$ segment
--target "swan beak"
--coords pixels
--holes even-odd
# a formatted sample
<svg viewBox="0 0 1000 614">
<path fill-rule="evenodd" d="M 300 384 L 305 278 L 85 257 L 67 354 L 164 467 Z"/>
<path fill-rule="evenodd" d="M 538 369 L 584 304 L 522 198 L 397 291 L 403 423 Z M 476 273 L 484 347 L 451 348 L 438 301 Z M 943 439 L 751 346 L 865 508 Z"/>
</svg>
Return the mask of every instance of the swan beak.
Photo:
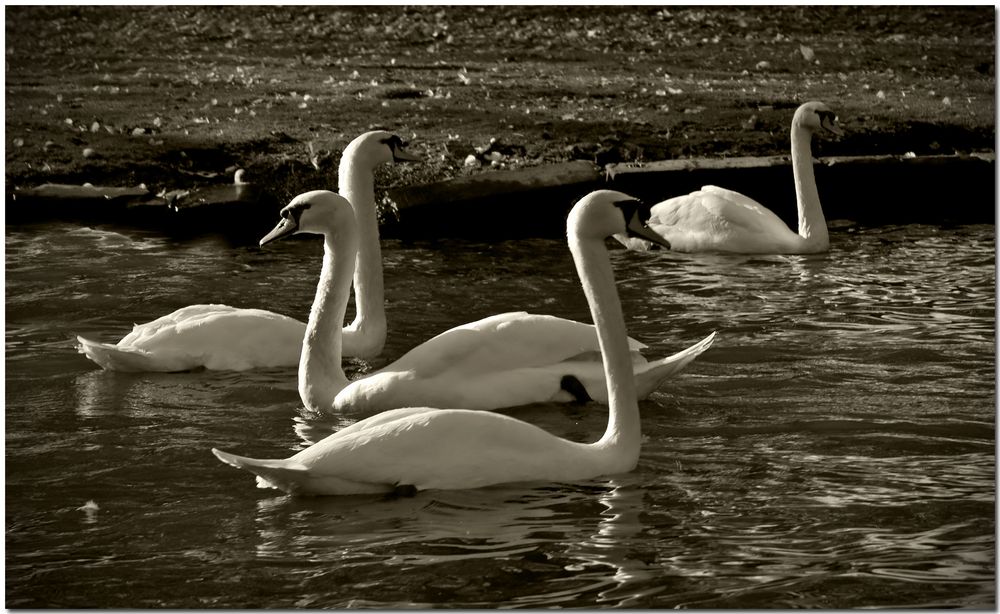
<svg viewBox="0 0 1000 614">
<path fill-rule="evenodd" d="M 293 215 L 283 219 L 267 234 L 259 241 L 259 246 L 264 246 L 265 244 L 297 232 L 298 227 L 297 223 Z"/>
<path fill-rule="evenodd" d="M 627 202 L 627 204 L 632 205 L 632 211 L 630 216 L 627 215 L 626 232 L 628 236 L 649 241 L 666 249 L 672 249 L 669 241 L 659 235 L 649 227 L 646 223 L 651 216 L 652 205 L 636 200 Z M 623 212 L 628 211 L 623 207 Z"/>
<path fill-rule="evenodd" d="M 823 117 L 821 120 L 821 124 L 826 130 L 835 135 L 839 136 L 843 136 L 844 134 L 843 130 L 835 124 L 835 118 L 829 117 Z"/>
<path fill-rule="evenodd" d="M 627 234 L 632 237 L 639 238 L 653 243 L 669 250 L 671 249 L 671 244 L 664 238 L 659 235 L 640 220 L 637 213 L 631 222 L 627 225 Z"/>
<path fill-rule="evenodd" d="M 392 155 L 393 153 L 393 161 L 397 163 L 402 162 L 423 162 L 423 159 L 413 154 L 401 147 L 393 148 Z"/>
</svg>

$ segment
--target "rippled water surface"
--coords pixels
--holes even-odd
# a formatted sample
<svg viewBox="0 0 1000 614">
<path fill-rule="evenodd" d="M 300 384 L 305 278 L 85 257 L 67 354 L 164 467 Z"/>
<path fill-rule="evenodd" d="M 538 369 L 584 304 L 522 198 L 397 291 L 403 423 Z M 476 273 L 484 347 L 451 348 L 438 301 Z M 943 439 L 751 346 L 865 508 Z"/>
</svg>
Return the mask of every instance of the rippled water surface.
<svg viewBox="0 0 1000 614">
<path fill-rule="evenodd" d="M 347 421 L 306 415 L 296 394 L 294 368 L 240 373 L 124 374 L 101 371 L 75 350 L 73 336 L 81 332 L 114 342 L 132 327 L 185 305 L 208 302 L 267 308 L 304 319 L 312 298 L 322 248 L 318 240 L 290 240 L 265 250 L 229 247 L 209 239 L 177 242 L 141 232 L 49 225 L 6 229 L 6 607 L 403 607 L 416 606 L 714 608 L 995 607 L 995 247 L 993 226 L 837 228 L 831 253 L 815 256 L 738 256 L 611 252 L 631 335 L 648 343 L 651 357 L 673 353 L 717 329 L 720 338 L 689 370 L 641 404 L 645 441 L 636 471 L 583 482 L 522 484 L 474 490 L 422 492 L 411 498 L 349 497 L 298 499 L 256 488 L 250 475 L 220 464 L 208 451 L 213 445 L 252 456 L 285 457 Z M 520 309 L 590 321 L 565 243 L 533 240 L 493 244 L 460 242 L 383 243 L 390 335 L 384 356 L 375 363 L 348 362 L 349 375 L 361 375 L 448 327 L 501 311 Z M 554 405 L 519 408 L 508 412 L 570 439 L 598 438 L 607 420 L 604 407 Z"/>
</svg>

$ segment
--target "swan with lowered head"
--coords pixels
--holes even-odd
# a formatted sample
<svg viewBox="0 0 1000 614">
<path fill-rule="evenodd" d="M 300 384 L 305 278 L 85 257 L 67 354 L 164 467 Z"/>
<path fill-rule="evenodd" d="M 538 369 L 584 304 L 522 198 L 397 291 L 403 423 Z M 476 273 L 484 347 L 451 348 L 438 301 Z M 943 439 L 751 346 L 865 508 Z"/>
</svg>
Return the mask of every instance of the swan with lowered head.
<svg viewBox="0 0 1000 614">
<path fill-rule="evenodd" d="M 104 343 L 77 336 L 80 352 L 107 370 L 142 372 L 173 372 L 204 368 L 218 370 L 242 370 L 273 367 L 288 367 L 298 365 L 306 324 L 296 319 L 265 310 L 240 308 L 217 304 L 200 304 L 184 307 L 150 322 L 134 326 L 133 330 L 116 344 Z M 357 306 L 355 321 L 343 331 L 343 354 L 350 357 L 373 358 L 381 352 L 386 338 L 382 270 L 374 189 L 374 171 L 380 164 L 420 160 L 405 149 L 405 144 L 398 136 L 382 131 L 372 131 L 357 137 L 344 150 L 338 173 L 340 189 L 357 210 L 361 240 L 354 283 Z M 237 171 L 236 183 L 243 179 Z"/>
<path fill-rule="evenodd" d="M 281 211 L 282 221 L 261 241 L 261 245 L 299 232 L 325 235 L 325 254 L 315 297 L 306 329 L 298 375 L 299 396 L 307 409 L 316 412 L 348 412 L 365 416 L 388 409 L 418 405 L 490 410 L 542 402 L 607 401 L 607 387 L 598 354 L 598 338 L 594 326 L 551 316 L 515 312 L 499 314 L 450 329 L 417 346 L 392 363 L 360 379 L 349 382 L 341 366 L 341 329 L 354 262 L 338 258 L 333 233 L 338 237 L 341 253 L 347 254 L 358 241 L 345 228 L 330 226 L 343 199 L 333 192 L 319 190 L 298 195 Z M 648 362 L 639 352 L 645 346 L 629 338 L 636 385 L 643 399 L 713 343 L 714 335 L 674 355 Z M 623 202 L 639 202 L 621 194 Z"/>
<path fill-rule="evenodd" d="M 529 481 L 572 481 L 631 471 L 637 465 L 641 443 L 641 428 L 630 346 L 604 238 L 616 233 L 643 232 L 636 201 L 618 192 L 600 191 L 587 195 L 575 205 L 568 218 L 568 241 L 596 327 L 606 380 L 609 414 L 605 434 L 594 443 L 580 443 L 561 438 L 533 425 L 502 414 L 465 409 L 401 408 L 387 411 L 354 423 L 286 459 L 253 459 L 211 449 L 221 461 L 256 474 L 258 486 L 276 488 L 295 495 L 338 495 L 436 489 L 469 489 L 503 483 Z M 324 271 L 339 286 L 333 291 L 338 300 L 329 307 L 343 314 L 345 284 L 354 242 L 350 207 L 340 197 L 328 193 L 322 200 L 334 209 L 333 224 L 325 230 L 328 266 Z M 286 219 L 306 227 L 308 208 L 285 208 Z M 336 333 L 340 327 L 328 331 L 318 330 L 318 334 Z"/>
<path fill-rule="evenodd" d="M 794 232 L 774 213 L 749 197 L 734 191 L 710 185 L 689 194 L 668 199 L 653 206 L 649 227 L 668 242 L 671 250 L 683 252 L 718 252 L 792 254 L 825 252 L 829 249 L 829 236 L 816 184 L 811 149 L 812 135 L 824 131 L 839 135 L 844 134 L 837 125 L 835 113 L 823 102 L 809 102 L 800 106 L 794 114 L 791 127 L 791 153 L 799 222 L 798 233 Z M 615 237 L 631 249 L 648 249 L 652 244 L 641 239 Z"/>
</svg>

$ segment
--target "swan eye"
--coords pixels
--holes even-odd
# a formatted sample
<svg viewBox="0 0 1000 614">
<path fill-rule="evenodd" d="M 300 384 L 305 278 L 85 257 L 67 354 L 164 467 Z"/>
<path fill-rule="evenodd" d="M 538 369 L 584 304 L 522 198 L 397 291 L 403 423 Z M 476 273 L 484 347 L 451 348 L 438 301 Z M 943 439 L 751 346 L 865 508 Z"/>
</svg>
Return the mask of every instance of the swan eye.
<svg viewBox="0 0 1000 614">
<path fill-rule="evenodd" d="M 403 149 L 408 145 L 397 135 L 393 135 L 382 140 L 382 142 L 387 146 L 394 152 L 399 149 Z"/>
<path fill-rule="evenodd" d="M 300 218 L 303 211 L 307 210 L 311 207 L 310 203 L 294 203 L 296 204 L 291 204 L 282 209 L 281 216 L 284 219 L 293 219 L 298 224 Z"/>
<path fill-rule="evenodd" d="M 651 214 L 651 205 L 647 204 L 640 200 L 636 199 L 628 199 L 615 202 L 613 205 L 621 210 L 627 225 L 638 214 L 641 223 L 645 223 L 649 218 Z"/>
</svg>

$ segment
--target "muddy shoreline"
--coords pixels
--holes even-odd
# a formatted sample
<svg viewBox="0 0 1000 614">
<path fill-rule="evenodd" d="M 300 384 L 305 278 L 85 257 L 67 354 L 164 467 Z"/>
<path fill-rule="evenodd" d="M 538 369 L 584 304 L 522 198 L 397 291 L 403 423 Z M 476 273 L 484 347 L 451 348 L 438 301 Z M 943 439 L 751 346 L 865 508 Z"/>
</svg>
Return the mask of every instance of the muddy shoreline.
<svg viewBox="0 0 1000 614">
<path fill-rule="evenodd" d="M 356 135 L 378 126 L 399 133 L 426 162 L 388 167 L 377 178 L 380 193 L 501 171 L 515 171 L 585 161 L 600 169 L 613 164 L 787 155 L 787 123 L 802 100 L 822 99 L 836 109 L 846 136 L 814 144 L 814 156 L 958 156 L 995 151 L 995 12 L 993 7 L 557 7 L 7 7 L 6 181 L 8 212 L 13 191 L 48 183 L 144 187 L 154 194 L 230 184 L 233 170 L 244 167 L 252 183 L 278 204 L 303 190 L 335 187 L 339 150 Z"/>
</svg>

